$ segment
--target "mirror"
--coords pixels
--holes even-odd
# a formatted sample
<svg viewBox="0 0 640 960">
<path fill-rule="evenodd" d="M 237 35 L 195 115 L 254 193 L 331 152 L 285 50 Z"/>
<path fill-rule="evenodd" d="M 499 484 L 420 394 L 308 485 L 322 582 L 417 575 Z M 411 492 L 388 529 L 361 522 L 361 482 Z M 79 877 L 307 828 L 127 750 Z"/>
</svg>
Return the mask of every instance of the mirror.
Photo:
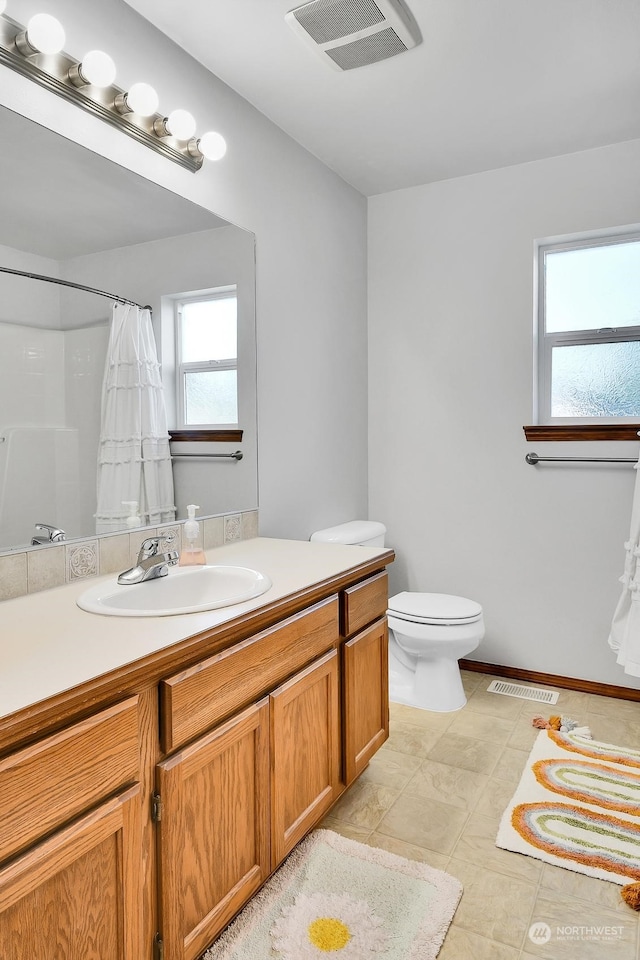
<svg viewBox="0 0 640 960">
<path fill-rule="evenodd" d="M 163 375 L 169 430 L 175 428 L 175 359 L 173 305 L 177 296 L 236 284 L 238 300 L 238 400 L 241 443 L 172 443 L 172 455 L 194 454 L 198 457 L 173 461 L 177 518 L 186 517 L 186 503 L 199 503 L 202 516 L 257 508 L 256 378 L 255 373 L 255 237 L 191 202 L 2 107 L 3 146 L 0 152 L 0 266 L 80 283 L 152 307 L 154 328 Z M 112 305 L 110 299 L 41 281 L 0 273 L 0 552 L 29 546 L 36 522 L 65 529 L 66 539 L 94 536 L 96 462 L 101 390 Z M 207 457 L 241 449 L 242 459 Z"/>
</svg>

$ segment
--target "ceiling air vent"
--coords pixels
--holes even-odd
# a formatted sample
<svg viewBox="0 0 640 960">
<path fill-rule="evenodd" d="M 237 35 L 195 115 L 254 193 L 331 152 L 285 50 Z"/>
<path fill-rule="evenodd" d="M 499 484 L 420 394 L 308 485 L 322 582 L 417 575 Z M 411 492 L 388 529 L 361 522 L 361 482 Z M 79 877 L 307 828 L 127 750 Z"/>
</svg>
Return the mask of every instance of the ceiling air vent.
<svg viewBox="0 0 640 960">
<path fill-rule="evenodd" d="M 422 39 L 419 28 L 412 15 L 400 0 L 313 0 L 288 12 L 284 18 L 299 37 L 308 43 L 328 63 L 335 69 L 348 70 L 374 63 L 394 56 L 416 46 Z"/>
</svg>

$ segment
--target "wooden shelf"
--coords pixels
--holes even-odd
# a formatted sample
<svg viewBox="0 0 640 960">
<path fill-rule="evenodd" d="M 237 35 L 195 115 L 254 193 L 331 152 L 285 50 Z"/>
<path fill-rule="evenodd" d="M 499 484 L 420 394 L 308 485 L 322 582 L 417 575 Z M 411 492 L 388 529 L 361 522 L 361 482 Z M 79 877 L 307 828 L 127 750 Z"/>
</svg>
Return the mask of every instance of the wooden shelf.
<svg viewBox="0 0 640 960">
<path fill-rule="evenodd" d="M 627 424 L 545 425 L 532 425 L 523 427 L 524 432 L 527 440 L 550 441 L 639 441 L 640 423 Z"/>
<path fill-rule="evenodd" d="M 209 430 L 205 429 L 199 430 L 168 430 L 171 442 L 242 442 L 243 429 L 218 430 L 214 429 Z"/>
</svg>

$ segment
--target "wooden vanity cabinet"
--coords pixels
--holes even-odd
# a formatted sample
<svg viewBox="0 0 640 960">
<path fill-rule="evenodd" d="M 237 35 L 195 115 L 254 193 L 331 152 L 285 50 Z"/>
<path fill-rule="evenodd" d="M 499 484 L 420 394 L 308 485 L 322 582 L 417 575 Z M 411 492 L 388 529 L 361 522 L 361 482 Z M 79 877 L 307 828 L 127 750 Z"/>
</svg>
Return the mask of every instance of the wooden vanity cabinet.
<svg viewBox="0 0 640 960">
<path fill-rule="evenodd" d="M 269 703 L 266 697 L 158 765 L 157 785 L 162 806 L 158 827 L 160 906 L 159 924 L 167 960 L 190 960 L 200 956 L 218 933 L 265 880 L 270 871 L 269 774 Z"/>
<path fill-rule="evenodd" d="M 0 870 L 0 955 L 3 960 L 24 960 L 28 957 L 62 957 L 66 960 L 139 960 L 142 948 L 141 927 L 141 877 L 139 788 L 135 787 L 106 802 L 30 850 Z"/>
<path fill-rule="evenodd" d="M 165 957 L 175 960 L 195 960 L 334 801 L 339 784 L 338 689 L 338 658 L 335 650 L 275 689 L 271 694 L 158 765 L 158 788 L 163 810 L 158 825 L 160 896 L 160 923 Z"/>
<path fill-rule="evenodd" d="M 141 801 L 138 780 L 139 757 L 137 697 L 132 698 L 0 759 L 0 927 L 0 957 L 4 960 L 59 956 L 67 960 L 139 960 L 142 948 Z"/>
<path fill-rule="evenodd" d="M 191 638 L 42 703 L 0 727 L 0 960 L 53 957 L 64 960 L 196 960 L 308 831 L 318 824 L 388 736 L 386 578 L 379 565 L 365 564 L 277 605 Z"/>
<path fill-rule="evenodd" d="M 347 638 L 342 645 L 343 778 L 347 787 L 363 771 L 374 754 L 387 739 L 389 734 L 388 673 L 388 631 L 386 617 L 388 586 L 388 576 L 383 571 L 343 591 L 341 598 L 341 632 Z"/>
<path fill-rule="evenodd" d="M 278 688 L 270 695 L 271 725 L 271 812 L 272 868 L 276 868 L 293 848 L 322 817 L 338 797 L 340 790 L 340 737 L 338 651 L 331 652 Z"/>
<path fill-rule="evenodd" d="M 254 638 L 243 642 L 168 680 L 163 686 L 165 710 L 174 714 L 163 718 L 164 740 L 180 738 L 188 723 L 184 705 L 194 696 L 194 714 L 211 718 L 228 709 L 224 704 L 244 702 L 248 691 L 264 690 L 265 679 L 288 677 L 263 697 L 177 751 L 157 766 L 158 796 L 162 811 L 158 824 L 160 904 L 159 927 L 167 960 L 195 960 L 303 836 L 319 821 L 338 796 L 340 785 L 338 602 L 334 596 Z M 292 666 L 308 661 L 310 652 L 330 646 L 329 651 L 289 677 Z M 239 683 L 248 660 L 262 660 L 262 672 L 249 671 L 247 684 Z"/>
</svg>

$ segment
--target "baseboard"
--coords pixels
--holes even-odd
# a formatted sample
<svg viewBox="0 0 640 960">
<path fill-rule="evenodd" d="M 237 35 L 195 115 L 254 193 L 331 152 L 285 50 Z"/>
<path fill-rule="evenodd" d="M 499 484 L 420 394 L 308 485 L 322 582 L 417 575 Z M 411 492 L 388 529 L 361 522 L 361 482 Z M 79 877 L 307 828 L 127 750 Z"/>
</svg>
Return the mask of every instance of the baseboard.
<svg viewBox="0 0 640 960">
<path fill-rule="evenodd" d="M 526 681 L 546 686 L 553 686 L 615 698 L 640 702 L 640 690 L 626 687 L 546 673 L 505 666 L 472 660 L 461 659 L 459 663 L 461 668 L 473 672 L 477 672 Z"/>
</svg>

